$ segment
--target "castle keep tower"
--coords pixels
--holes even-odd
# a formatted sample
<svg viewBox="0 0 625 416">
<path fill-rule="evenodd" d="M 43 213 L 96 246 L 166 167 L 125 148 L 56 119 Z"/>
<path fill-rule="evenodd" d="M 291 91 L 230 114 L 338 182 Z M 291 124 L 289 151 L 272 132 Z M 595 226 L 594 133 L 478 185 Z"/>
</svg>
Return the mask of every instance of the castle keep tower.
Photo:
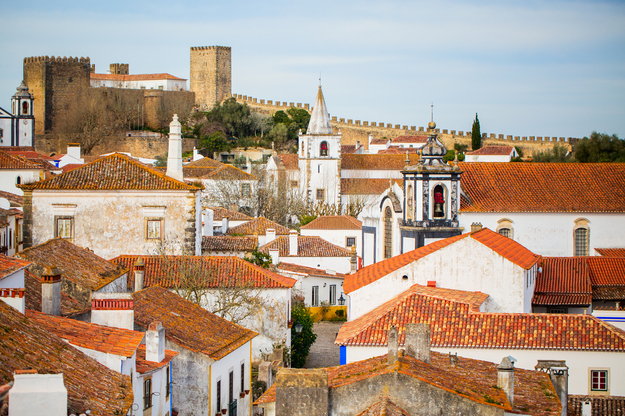
<svg viewBox="0 0 625 416">
<path fill-rule="evenodd" d="M 56 114 L 57 118 L 67 106 L 78 98 L 82 91 L 90 86 L 90 58 L 46 57 L 28 57 L 24 59 L 24 82 L 32 94 L 34 99 L 35 133 L 42 134 L 53 129 L 53 121 Z"/>
<path fill-rule="evenodd" d="M 190 56 L 190 91 L 195 93 L 195 103 L 202 109 L 210 109 L 215 103 L 220 102 L 231 96 L 231 48 L 220 46 L 206 46 L 204 47 L 191 47 Z"/>
</svg>

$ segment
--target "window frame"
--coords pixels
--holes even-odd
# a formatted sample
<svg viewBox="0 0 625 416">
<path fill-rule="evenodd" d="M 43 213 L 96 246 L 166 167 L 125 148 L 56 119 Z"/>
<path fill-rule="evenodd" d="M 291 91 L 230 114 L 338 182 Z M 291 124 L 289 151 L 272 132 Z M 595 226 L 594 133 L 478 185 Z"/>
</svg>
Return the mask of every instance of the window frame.
<svg viewBox="0 0 625 416">
<path fill-rule="evenodd" d="M 144 411 L 152 407 L 152 381 L 151 377 L 149 378 L 144 379 L 143 386 L 143 409 Z"/>
<path fill-rule="evenodd" d="M 164 219 L 159 217 L 149 217 L 145 219 L 145 239 L 149 241 L 155 241 L 162 240 L 163 232 L 163 225 Z M 158 237 L 150 237 L 150 224 L 154 223 L 158 223 L 159 225 L 158 233 Z"/>
<path fill-rule="evenodd" d="M 170 379 L 171 375 L 170 368 L 170 364 L 168 364 L 166 368 L 166 399 L 170 399 L 169 398 L 171 394 L 171 386 Z"/>
<path fill-rule="evenodd" d="M 337 301 L 336 292 L 337 294 L 337 285 L 335 284 L 331 284 L 333 285 L 329 285 L 329 294 L 328 292 L 329 298 L 329 304 L 333 306 L 336 305 Z"/>
<path fill-rule="evenodd" d="M 221 412 L 221 380 L 220 378 L 216 383 L 216 403 L 217 411 L 220 412 Z"/>
<path fill-rule="evenodd" d="M 357 240 L 355 236 L 346 236 L 345 239 L 345 247 L 347 248 L 351 248 L 352 246 L 356 246 L 356 240 Z M 353 240 L 353 244 L 350 244 L 350 240 Z"/>
<path fill-rule="evenodd" d="M 610 372 L 608 368 L 589 368 L 589 394 L 594 395 L 600 394 L 601 395 L 608 395 L 610 390 Z M 602 377 L 595 379 L 595 375 L 599 376 L 602 375 Z M 600 385 L 603 384 L 603 387 Z M 597 385 L 594 384 L 597 383 Z"/>
<path fill-rule="evenodd" d="M 290 181 L 291 187 L 291 188 L 295 188 L 299 187 L 299 181 L 297 180 L 292 180 Z"/>
<path fill-rule="evenodd" d="M 54 234 L 55 238 L 59 238 L 58 237 L 69 240 L 72 240 L 74 235 L 74 216 L 59 215 L 54 217 Z M 61 221 L 68 221 L 69 227 L 69 236 L 61 235 L 60 232 L 61 228 L 59 225 Z M 64 229 L 66 227 L 62 227 Z"/>
<path fill-rule="evenodd" d="M 319 286 L 317 285 L 313 286 L 312 287 L 312 293 L 311 306 L 315 307 L 318 306 L 319 306 Z"/>
<path fill-rule="evenodd" d="M 241 372 L 240 376 L 241 378 L 240 382 L 241 392 L 243 392 L 246 390 L 245 387 L 245 362 L 241 363 Z"/>
<path fill-rule="evenodd" d="M 327 157 L 329 154 L 329 146 L 328 142 L 324 140 L 320 143 L 319 152 L 320 156 L 323 157 Z M 325 149 L 324 147 L 325 144 Z"/>
<path fill-rule="evenodd" d="M 316 191 L 316 200 L 325 200 L 325 188 L 317 188 Z"/>
<path fill-rule="evenodd" d="M 441 183 L 438 183 L 432 187 L 432 214 L 431 218 L 435 220 L 443 220 L 447 218 L 447 202 L 448 204 L 447 190 L 446 186 Z M 440 194 L 442 198 L 442 202 L 440 202 L 442 209 L 442 214 L 438 216 L 435 210 L 437 202 L 436 201 L 437 190 L 440 186 Z"/>
</svg>

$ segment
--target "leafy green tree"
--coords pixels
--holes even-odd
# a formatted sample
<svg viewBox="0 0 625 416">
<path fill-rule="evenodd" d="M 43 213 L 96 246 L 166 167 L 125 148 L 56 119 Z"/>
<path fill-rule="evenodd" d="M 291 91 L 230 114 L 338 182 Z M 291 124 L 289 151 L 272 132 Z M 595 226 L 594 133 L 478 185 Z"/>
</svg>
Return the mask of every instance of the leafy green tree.
<svg viewBox="0 0 625 416">
<path fill-rule="evenodd" d="M 250 108 L 248 107 L 246 103 L 241 104 L 237 102 L 235 98 L 232 97 L 227 99 L 221 104 L 216 104 L 208 114 L 207 117 L 209 121 L 220 123 L 226 130 L 226 134 L 230 137 L 244 137 L 250 135 L 252 129 L 253 121 Z"/>
<path fill-rule="evenodd" d="M 585 163 L 611 163 L 609 162 L 625 163 L 625 141 L 619 138 L 616 134 L 611 135 L 592 131 L 590 138 L 585 137 L 575 145 L 575 159 L 580 162 Z"/>
<path fill-rule="evenodd" d="M 215 152 L 219 153 L 220 152 L 229 150 L 231 147 L 230 143 L 223 132 L 218 131 L 208 136 L 203 136 L 199 141 L 200 146 L 206 150 L 209 157 L 213 158 Z"/>
<path fill-rule="evenodd" d="M 311 116 L 309 112 L 304 109 L 292 107 L 286 111 L 291 119 L 292 124 L 294 124 L 297 129 L 297 134 L 300 129 L 305 133 L 309 124 Z"/>
<path fill-rule="evenodd" d="M 312 315 L 309 310 L 304 306 L 304 302 L 300 299 L 293 299 L 291 317 L 293 321 L 293 325 L 291 329 L 291 361 L 292 367 L 299 368 L 303 368 L 312 345 L 316 341 L 317 335 L 313 331 L 314 320 Z M 302 325 L 302 329 L 301 333 L 297 333 L 295 327 L 298 323 Z"/>
<path fill-rule="evenodd" d="M 258 247 L 251 252 L 252 258 L 244 258 L 249 262 L 257 265 L 262 267 L 266 269 L 272 264 L 272 260 L 270 255 L 262 252 L 258 251 Z"/>
<path fill-rule="evenodd" d="M 289 138 L 289 131 L 287 126 L 283 123 L 279 123 L 274 126 L 268 134 L 269 138 L 274 142 L 279 145 L 286 143 Z"/>
<path fill-rule="evenodd" d="M 451 148 L 444 157 L 443 159 L 446 161 L 450 161 L 455 160 L 455 150 L 451 150 Z M 463 161 L 465 160 L 465 156 L 463 152 L 458 151 L 458 159 L 459 161 Z"/>
<path fill-rule="evenodd" d="M 532 155 L 532 162 L 553 163 L 564 163 L 572 161 L 572 154 L 569 152 L 567 147 L 559 144 L 555 144 L 553 149 L 548 149 L 541 152 L 537 152 Z"/>
<path fill-rule="evenodd" d="M 480 123 L 478 118 L 478 114 L 476 112 L 476 116 L 472 126 L 472 150 L 476 150 L 480 148 L 481 146 L 481 138 Z"/>
</svg>

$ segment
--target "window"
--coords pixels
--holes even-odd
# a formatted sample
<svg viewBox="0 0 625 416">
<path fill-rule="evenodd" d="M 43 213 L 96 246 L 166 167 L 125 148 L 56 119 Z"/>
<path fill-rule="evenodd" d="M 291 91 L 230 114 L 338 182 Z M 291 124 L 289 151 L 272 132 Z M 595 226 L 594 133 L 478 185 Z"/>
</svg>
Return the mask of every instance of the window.
<svg viewBox="0 0 625 416">
<path fill-rule="evenodd" d="M 568 313 L 568 309 L 566 308 L 558 307 L 560 308 L 548 308 L 548 313 L 553 314 L 564 314 Z"/>
<path fill-rule="evenodd" d="M 392 257 L 392 215 L 391 208 L 387 206 L 385 210 L 384 219 L 384 258 L 386 259 Z"/>
<path fill-rule="evenodd" d="M 336 285 L 330 285 L 329 288 L 329 301 L 330 305 L 336 305 Z"/>
<path fill-rule="evenodd" d="M 574 231 L 575 241 L 575 256 L 588 256 L 588 230 L 584 228 L 579 228 Z"/>
<path fill-rule="evenodd" d="M 216 390 L 216 403 L 217 411 L 219 412 L 221 409 L 222 408 L 221 403 L 221 380 L 219 380 L 217 381 Z"/>
<path fill-rule="evenodd" d="M 320 156 L 328 156 L 328 143 L 325 141 L 323 141 L 320 146 Z"/>
<path fill-rule="evenodd" d="M 144 380 L 143 401 L 144 406 L 143 409 L 145 410 L 151 407 L 152 407 L 152 386 L 151 379 L 148 379 Z"/>
<path fill-rule="evenodd" d="M 166 369 L 166 398 L 169 398 L 171 392 L 170 373 L 170 369 L 169 364 L 168 367 Z"/>
<path fill-rule="evenodd" d="M 3 136 L 3 130 L 4 129 L 0 128 L 0 138 L 4 137 Z"/>
<path fill-rule="evenodd" d="M 159 90 L 163 90 L 164 88 L 165 87 L 161 85 L 159 86 L 158 87 Z"/>
<path fill-rule="evenodd" d="M 513 231 L 512 220 L 505 218 L 498 220 L 498 224 L 496 230 L 498 233 L 508 238 L 513 239 Z"/>
<path fill-rule="evenodd" d="M 243 198 L 250 198 L 251 196 L 251 185 L 248 183 L 243 183 L 241 186 L 241 194 Z"/>
<path fill-rule="evenodd" d="M 608 370 L 591 370 L 591 391 L 595 391 L 602 392 L 600 391 L 608 392 Z"/>
<path fill-rule="evenodd" d="M 319 286 L 313 286 L 312 289 L 312 306 L 319 306 Z"/>
<path fill-rule="evenodd" d="M 56 224 L 55 237 L 59 237 L 68 239 L 72 239 L 73 223 L 73 217 L 56 217 Z"/>
<path fill-rule="evenodd" d="M 241 386 L 240 391 L 243 392 L 245 391 L 245 364 L 243 363 L 241 363 L 241 381 L 240 379 Z"/>
<path fill-rule="evenodd" d="M 324 200 L 325 198 L 325 189 L 316 189 L 316 199 L 319 200 Z"/>
<path fill-rule="evenodd" d="M 16 178 L 16 184 L 18 185 L 22 183 L 21 175 L 20 177 L 19 174 Z"/>
<path fill-rule="evenodd" d="M 28 102 L 24 101 L 22 104 L 22 113 L 23 115 L 27 115 L 28 113 Z"/>
<path fill-rule="evenodd" d="M 291 180 L 291 187 L 293 188 L 297 188 L 299 185 L 297 180 Z"/>
<path fill-rule="evenodd" d="M 510 238 L 512 233 L 511 234 L 511 229 L 507 228 L 500 228 L 498 231 L 498 233 L 508 238 Z"/>
<path fill-rule="evenodd" d="M 351 247 L 356 245 L 356 237 L 346 237 L 346 247 Z"/>
<path fill-rule="evenodd" d="M 146 219 L 146 239 L 160 239 L 162 234 L 162 219 Z"/>
<path fill-rule="evenodd" d="M 234 399 L 234 391 L 233 393 L 234 387 L 234 373 L 235 372 L 231 371 L 229 373 L 229 392 L 228 399 L 229 397 L 228 403 L 232 403 Z"/>
<path fill-rule="evenodd" d="M 434 209 L 433 218 L 445 218 L 445 200 L 444 189 L 442 185 L 437 185 L 434 189 Z"/>
</svg>

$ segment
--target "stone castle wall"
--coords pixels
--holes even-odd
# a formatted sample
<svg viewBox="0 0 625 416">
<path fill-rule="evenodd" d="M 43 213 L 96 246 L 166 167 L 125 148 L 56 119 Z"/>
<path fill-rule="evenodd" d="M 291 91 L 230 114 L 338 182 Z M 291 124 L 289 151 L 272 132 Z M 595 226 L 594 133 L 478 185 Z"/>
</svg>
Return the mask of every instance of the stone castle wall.
<svg viewBox="0 0 625 416">
<path fill-rule="evenodd" d="M 216 102 L 221 102 L 225 99 L 230 97 L 232 80 L 231 73 L 231 48 L 220 46 L 206 46 L 204 47 L 192 47 L 190 53 L 190 90 L 195 93 L 196 104 L 200 109 L 205 110 L 211 109 Z"/>
<path fill-rule="evenodd" d="M 358 142 L 368 148 L 369 134 L 375 139 L 383 138 L 394 139 L 400 136 L 421 135 L 425 134 L 425 127 L 409 126 L 378 121 L 374 122 L 340 118 L 333 116 L 330 121 L 334 131 L 340 131 L 342 135 L 342 144 L 352 145 Z M 508 145 L 521 147 L 527 157 L 537 151 L 541 151 L 552 148 L 555 143 L 565 145 L 570 148 L 580 139 L 568 137 L 530 136 L 518 136 L 490 133 L 482 133 L 482 145 Z M 259 113 L 270 115 L 279 110 L 285 111 L 291 107 L 302 108 L 311 112 L 313 107 L 306 103 L 284 102 L 260 99 L 238 94 L 232 95 L 240 103 L 245 103 Z M 440 138 L 448 149 L 453 148 L 454 143 L 467 144 L 471 147 L 471 131 L 463 131 L 444 129 L 436 129 Z"/>
</svg>

